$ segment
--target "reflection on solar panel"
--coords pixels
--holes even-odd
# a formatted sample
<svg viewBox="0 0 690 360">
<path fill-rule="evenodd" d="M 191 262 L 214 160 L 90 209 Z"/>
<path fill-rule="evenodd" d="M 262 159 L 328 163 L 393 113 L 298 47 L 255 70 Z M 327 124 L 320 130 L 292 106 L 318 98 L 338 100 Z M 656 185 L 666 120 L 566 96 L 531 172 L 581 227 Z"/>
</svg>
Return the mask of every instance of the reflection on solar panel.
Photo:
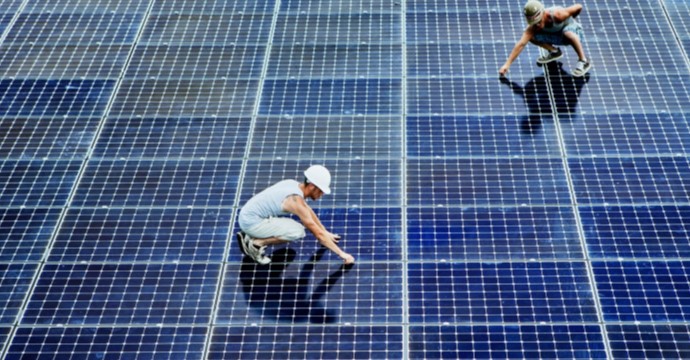
<svg viewBox="0 0 690 360">
<path fill-rule="evenodd" d="M 195 0 L 149 1 L 63 0 L 0 0 L 0 358 L 65 359 L 396 358 L 690 358 L 690 6 L 686 0 L 583 0 L 584 45 L 594 69 L 583 78 L 570 75 L 577 57 L 569 48 L 561 61 L 536 67 L 537 47 L 528 46 L 504 79 L 496 74 L 523 29 L 522 0 Z M 309 235 L 303 241 L 270 249 L 273 263 L 262 267 L 241 254 L 234 239 L 239 209 L 251 196 L 280 179 L 300 179 L 301 170 L 315 163 L 326 165 L 334 175 L 333 193 L 313 204 L 326 227 L 343 236 L 341 246 L 358 260 L 348 268 Z"/>
</svg>

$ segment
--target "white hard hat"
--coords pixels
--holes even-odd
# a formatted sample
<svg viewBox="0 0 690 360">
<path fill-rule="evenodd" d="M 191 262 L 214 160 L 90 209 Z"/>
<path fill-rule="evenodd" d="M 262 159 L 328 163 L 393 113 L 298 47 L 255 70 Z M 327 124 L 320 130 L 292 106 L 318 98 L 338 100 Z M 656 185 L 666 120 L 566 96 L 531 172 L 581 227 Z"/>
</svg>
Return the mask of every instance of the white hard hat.
<svg viewBox="0 0 690 360">
<path fill-rule="evenodd" d="M 534 0 L 529 0 L 524 7 L 524 14 L 527 21 L 529 25 L 533 25 L 537 23 L 541 22 L 544 12 L 544 5 L 540 1 Z"/>
<path fill-rule="evenodd" d="M 313 184 L 326 194 L 330 194 L 331 192 L 330 187 L 331 177 L 330 173 L 326 167 L 319 165 L 313 165 L 307 169 L 304 173 L 304 175 L 309 182 Z"/>
</svg>

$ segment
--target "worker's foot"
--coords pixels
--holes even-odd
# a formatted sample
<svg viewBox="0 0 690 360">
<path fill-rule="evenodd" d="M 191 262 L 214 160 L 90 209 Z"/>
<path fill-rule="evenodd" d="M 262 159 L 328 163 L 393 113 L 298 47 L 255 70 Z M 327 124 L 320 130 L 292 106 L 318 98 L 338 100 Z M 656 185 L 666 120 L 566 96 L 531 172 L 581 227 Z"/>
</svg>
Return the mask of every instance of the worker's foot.
<svg viewBox="0 0 690 360">
<path fill-rule="evenodd" d="M 591 63 L 587 60 L 579 60 L 573 70 L 573 76 L 577 77 L 581 77 L 585 75 L 591 68 Z"/>
<path fill-rule="evenodd" d="M 251 242 L 251 238 L 246 234 L 244 232 L 240 231 L 241 232 L 238 232 L 236 236 L 239 246 L 240 250 L 246 255 L 250 256 L 249 249 L 247 248 L 247 244 Z"/>
<path fill-rule="evenodd" d="M 271 258 L 265 255 L 265 252 L 266 246 L 263 246 L 259 248 L 257 248 L 253 245 L 249 245 L 255 249 L 256 249 L 256 255 L 251 257 L 258 263 L 262 265 L 265 265 L 271 263 Z"/>
<path fill-rule="evenodd" d="M 271 259 L 265 255 L 266 246 L 258 247 L 253 244 L 253 239 L 248 235 L 243 232 L 237 232 L 237 239 L 239 243 L 243 253 L 251 258 L 258 263 L 263 265 L 271 263 Z"/>
<path fill-rule="evenodd" d="M 549 52 L 548 54 L 541 56 L 537 59 L 537 64 L 542 65 L 560 59 L 563 55 L 562 50 L 558 49 L 554 52 Z"/>
</svg>

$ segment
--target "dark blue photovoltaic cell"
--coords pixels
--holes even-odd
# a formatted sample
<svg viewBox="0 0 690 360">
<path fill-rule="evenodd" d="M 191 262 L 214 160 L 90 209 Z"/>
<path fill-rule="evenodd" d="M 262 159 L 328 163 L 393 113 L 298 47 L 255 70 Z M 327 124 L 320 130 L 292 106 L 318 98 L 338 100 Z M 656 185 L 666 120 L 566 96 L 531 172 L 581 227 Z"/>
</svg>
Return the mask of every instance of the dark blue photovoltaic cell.
<svg viewBox="0 0 690 360">
<path fill-rule="evenodd" d="M 336 15 L 321 14 L 315 15 L 278 15 L 273 43 L 281 45 L 290 44 L 396 44 L 402 43 L 401 30 L 401 16 L 397 14 L 372 14 L 354 13 L 356 14 Z"/>
<path fill-rule="evenodd" d="M 10 158 L 22 159 L 35 158 L 84 158 L 89 147 L 95 135 L 99 120 L 98 118 L 11 118 L 7 118 L 0 122 L 0 156 Z"/>
<path fill-rule="evenodd" d="M 583 89 L 579 97 L 579 108 L 583 114 L 602 113 L 681 113 L 690 108 L 690 93 L 685 85 L 690 81 L 690 77 L 686 75 L 671 75 L 627 76 L 623 77 L 611 76 L 590 76 L 588 83 Z M 654 89 L 651 97 L 648 89 Z M 574 89 L 570 89 L 568 93 L 573 93 Z"/>
<path fill-rule="evenodd" d="M 679 38 L 686 55 L 690 54 L 690 20 L 690 4 L 684 0 L 665 0 L 663 4 L 666 9 L 672 24 L 676 31 L 674 35 Z"/>
<path fill-rule="evenodd" d="M 580 208 L 580 215 L 588 249 L 588 253 L 591 258 L 607 258 L 612 259 L 621 258 L 670 257 L 668 258 L 690 257 L 690 206 L 644 206 L 628 207 L 606 207 Z"/>
<path fill-rule="evenodd" d="M 690 327 L 686 324 L 665 324 L 643 325 L 631 324 L 621 325 L 607 324 L 606 328 L 612 353 L 615 358 L 621 359 L 625 358 L 636 359 L 686 359 L 690 358 Z"/>
<path fill-rule="evenodd" d="M 202 160 L 192 161 L 183 160 L 175 161 L 143 160 L 139 161 L 113 160 L 94 161 L 90 162 L 83 175 L 73 201 L 73 206 L 232 206 L 238 181 L 238 173 L 241 165 L 240 161 Z"/>
<path fill-rule="evenodd" d="M 140 261 L 222 261 L 230 219 L 231 210 L 207 209 L 129 209 L 93 209 L 71 210 L 66 214 L 49 256 L 48 260 L 57 262 L 98 261 L 131 262 Z"/>
<path fill-rule="evenodd" d="M 589 82 L 591 76 L 577 77 L 572 76 L 565 68 L 562 62 L 556 61 L 545 66 L 545 74 L 539 74 L 523 84 L 516 82 L 505 77 L 500 77 L 500 82 L 510 88 L 516 96 L 522 99 L 527 107 L 531 117 L 529 121 L 533 121 L 534 116 L 538 114 L 558 112 L 560 120 L 566 122 L 572 118 L 578 111 L 578 104 L 582 91 Z M 531 127 L 527 127 L 532 131 Z"/>
<path fill-rule="evenodd" d="M 449 157 L 472 156 L 508 156 L 512 155 L 531 156 L 560 156 L 558 141 L 553 124 L 553 119 L 549 116 L 510 116 L 497 115 L 493 116 L 410 116 L 406 117 L 407 154 L 411 157 Z"/>
<path fill-rule="evenodd" d="M 117 79 L 122 68 L 125 64 L 131 45 L 93 46 L 66 45 L 62 46 L 38 46 L 10 45 L 3 48 L 3 52 L 0 56 L 0 71 L 6 78 L 23 78 L 32 79 L 49 78 L 53 79 L 58 78 L 102 78 Z"/>
<path fill-rule="evenodd" d="M 411 323 L 472 322 L 570 322 L 597 321 L 597 315 L 586 268 L 584 262 L 539 262 L 526 263 L 408 263 L 409 318 Z"/>
<path fill-rule="evenodd" d="M 402 264 L 378 262 L 372 263 L 359 263 L 353 266 L 344 266 L 341 261 L 326 261 L 321 258 L 327 250 L 322 248 L 298 256 L 310 255 L 306 262 L 293 261 L 297 255 L 296 250 L 285 248 L 274 251 L 270 265 L 259 265 L 247 257 L 239 264 L 230 264 L 226 267 L 223 287 L 216 319 L 217 324 L 239 324 L 312 323 L 319 324 L 338 323 L 390 323 L 402 321 L 403 285 Z"/>
<path fill-rule="evenodd" d="M 9 13 L 4 13 L 6 14 L 0 14 L 0 33 L 2 33 L 6 30 L 10 23 L 13 17 L 13 14 Z"/>
<path fill-rule="evenodd" d="M 594 325 L 574 325 L 531 325 L 509 326 L 494 325 L 490 326 L 453 326 L 449 325 L 439 326 L 410 326 L 410 349 L 409 358 L 414 359 L 463 359 L 467 358 L 486 359 L 607 359 L 601 327 Z"/>
<path fill-rule="evenodd" d="M 329 77 L 333 78 L 350 77 L 368 78 L 375 77 L 400 77 L 402 73 L 402 65 L 400 61 L 401 45 L 291 45 L 289 46 L 273 46 L 267 72 L 267 78 L 310 78 Z"/>
<path fill-rule="evenodd" d="M 36 273 L 39 264 L 21 263 L 13 264 L 0 264 L 0 324 L 14 324 L 17 316 L 22 306 L 25 297 L 31 286 L 32 280 Z"/>
<path fill-rule="evenodd" d="M 5 344 L 9 338 L 9 336 L 12 332 L 13 328 L 9 327 L 0 326 L 0 348 L 4 348 Z"/>
<path fill-rule="evenodd" d="M 54 231 L 61 212 L 61 209 L 29 208 L 20 209 L 14 208 L 8 209 L 0 209 L 0 245 L 0 261 L 41 261 L 49 241 Z"/>
<path fill-rule="evenodd" d="M 93 153 L 96 157 L 119 158 L 200 158 L 243 158 L 251 120 L 247 118 L 219 118 L 126 118 L 108 119 L 100 136 Z"/>
<path fill-rule="evenodd" d="M 569 205 L 571 201 L 561 159 L 500 158 L 472 159 L 407 160 L 407 193 L 409 205 L 458 206 L 496 205 L 502 206 L 537 205 Z"/>
<path fill-rule="evenodd" d="M 100 325 L 117 324 L 194 324 L 207 325 L 209 321 L 220 270 L 220 264 L 61 264 L 47 263 L 43 269 L 21 321 L 22 325 L 31 324 L 64 324 L 81 325 L 96 324 Z"/>
<path fill-rule="evenodd" d="M 215 79 L 171 80 L 166 77 L 162 79 L 136 80 L 124 80 L 110 112 L 110 116 L 177 117 L 248 116 L 252 114 L 259 80 Z"/>
<path fill-rule="evenodd" d="M 443 114 L 464 114 L 468 115 L 489 114 L 503 114 L 507 113 L 521 115 L 525 115 L 529 113 L 550 113 L 551 109 L 548 102 L 548 96 L 542 93 L 536 93 L 533 98 L 529 89 L 545 85 L 545 78 L 541 76 L 533 80 L 537 83 L 516 84 L 512 86 L 502 84 L 506 78 L 455 78 L 433 79 L 410 79 L 407 83 L 408 100 L 407 105 L 407 112 L 412 115 Z"/>
<path fill-rule="evenodd" d="M 25 12 L 32 13 L 72 13 L 77 14 L 108 13 L 112 14 L 135 13 L 144 13 L 148 5 L 148 1 L 134 0 L 121 0 L 114 2 L 110 0 L 53 0 L 49 2 L 37 1 L 28 1 L 24 9 Z"/>
<path fill-rule="evenodd" d="M 605 2 L 588 2 L 585 6 L 586 10 L 605 9 L 641 9 L 658 8 L 660 3 L 656 0 L 608 0 Z M 676 0 L 664 0 L 664 2 L 674 1 Z"/>
<path fill-rule="evenodd" d="M 272 13 L 274 9 L 276 0 L 233 0 L 235 1 L 219 0 L 191 1 L 187 0 L 168 0 L 164 2 L 154 2 L 152 10 L 152 13 L 156 14 L 163 13 L 167 14 L 171 13 L 180 14 L 214 14 L 223 13 L 227 14 L 236 13 Z"/>
<path fill-rule="evenodd" d="M 585 29 L 585 40 L 596 41 L 613 38 L 621 40 L 635 40 L 636 42 L 653 41 L 664 38 L 670 39 L 669 35 L 674 31 L 667 20 L 664 12 L 659 3 L 649 5 L 653 9 L 643 8 L 631 8 L 627 6 L 610 9 L 590 9 L 579 19 Z M 636 21 L 631 25 L 631 19 L 644 19 L 644 21 Z"/>
<path fill-rule="evenodd" d="M 400 96 L 401 92 L 401 81 L 396 79 L 350 79 L 344 80 L 336 79 L 318 80 L 266 80 L 264 84 L 259 112 L 260 114 L 283 115 L 355 115 L 398 114 L 402 112 Z"/>
<path fill-rule="evenodd" d="M 229 46 L 224 44 L 211 46 L 138 46 L 131 58 L 125 74 L 125 78 L 132 78 L 145 79 L 151 77 L 158 77 L 165 78 L 173 76 L 177 78 L 259 78 L 262 68 L 265 46 Z"/>
<path fill-rule="evenodd" d="M 437 0 L 407 0 L 407 12 L 452 12 L 466 12 L 475 13 L 483 11 L 491 11 L 492 15 L 499 11 L 504 11 L 507 9 L 511 9 L 519 13 L 522 9 L 523 2 L 514 0 L 493 0 L 489 2 L 484 0 L 465 0 L 459 1 Z M 623 7 L 627 8 L 654 7 L 658 7 L 658 0 L 608 0 L 605 2 L 585 2 L 585 9 L 593 9 L 601 7 L 606 8 L 616 8 Z M 666 3 L 676 1 L 686 1 L 684 0 L 665 0 Z"/>
<path fill-rule="evenodd" d="M 401 210 L 397 208 L 372 209 L 368 208 L 332 209 L 318 209 L 317 202 L 315 211 L 324 226 L 331 232 L 341 236 L 339 247 L 354 256 L 357 261 L 400 261 L 402 257 L 402 219 Z M 296 250 L 302 260 L 306 260 L 320 245 L 318 241 L 310 232 L 306 231 L 307 235 L 303 240 L 289 244 L 289 247 Z M 238 251 L 237 243 L 233 242 L 229 257 L 229 261 L 241 261 L 242 253 Z M 338 256 L 329 252 L 323 256 L 325 260 L 334 261 L 342 261 Z M 239 226 L 235 225 L 234 233 L 240 231 Z M 270 256 L 270 249 L 266 254 Z"/>
<path fill-rule="evenodd" d="M 143 31 L 140 42 L 145 45 L 162 44 L 177 45 L 181 44 L 192 45 L 229 45 L 267 43 L 271 24 L 272 15 L 268 14 L 215 14 L 184 14 L 162 15 L 151 15 Z"/>
<path fill-rule="evenodd" d="M 687 300 L 690 296 L 690 284 L 687 279 L 690 274 L 690 262 L 684 261 L 653 261 L 601 262 L 593 261 L 592 267 L 603 314 L 604 321 L 676 321 L 687 322 L 690 317 L 690 304 Z"/>
<path fill-rule="evenodd" d="M 315 209 L 336 207 L 341 208 L 392 207 L 401 207 L 402 195 L 402 181 L 400 177 L 402 165 L 400 160 L 329 160 L 325 161 L 309 160 L 289 161 L 285 160 L 261 161 L 250 159 L 247 163 L 239 206 L 243 206 L 250 197 L 279 181 L 286 179 L 293 179 L 300 182 L 304 180 L 303 171 L 313 164 L 321 164 L 328 168 L 332 176 L 331 189 L 333 193 L 324 196 L 317 201 L 309 204 Z"/>
<path fill-rule="evenodd" d="M 603 38 L 596 41 L 586 41 L 585 46 L 587 55 L 592 59 L 596 59 L 596 74 L 601 74 L 605 76 L 620 75 L 637 75 L 641 73 L 646 75 L 657 74 L 669 74 L 688 75 L 688 69 L 682 53 L 678 51 L 678 43 L 673 39 L 656 38 L 652 41 L 641 41 L 633 39 L 620 40 L 616 38 Z M 615 61 L 608 61 L 613 58 L 612 49 L 634 48 L 637 50 L 633 52 L 615 51 Z"/>
<path fill-rule="evenodd" d="M 408 260 L 438 261 L 487 260 L 577 259 L 584 259 L 572 209 L 566 208 L 531 208 L 508 208 L 492 209 L 480 208 L 426 209 L 408 209 L 407 220 Z"/>
<path fill-rule="evenodd" d="M 7 358 L 25 358 L 42 359 L 46 358 L 67 359 L 132 359 L 136 358 L 147 359 L 190 360 L 203 358 L 203 350 L 208 329 L 204 327 L 127 327 L 115 328 L 111 327 L 35 328 L 19 327 L 8 349 Z"/>
<path fill-rule="evenodd" d="M 111 95 L 115 81 L 105 80 L 28 80 L 0 80 L 0 115 L 41 116 L 67 115 L 72 116 L 101 116 Z"/>
<path fill-rule="evenodd" d="M 330 158 L 402 158 L 403 135 L 401 116 L 361 116 L 351 115 L 322 117 L 305 116 L 259 117 L 255 122 L 252 135 L 251 147 L 249 156 L 253 158 L 282 158 L 286 156 L 311 159 Z"/>
<path fill-rule="evenodd" d="M 0 201 L 0 206 L 64 206 L 83 162 L 80 161 L 44 161 L 34 160 L 0 161 Z"/>
<path fill-rule="evenodd" d="M 396 1 L 363 0 L 353 1 L 329 0 L 282 0 L 280 8 L 281 12 L 320 13 L 358 13 L 381 12 L 401 12 L 401 1 Z"/>
<path fill-rule="evenodd" d="M 403 328 L 399 326 L 340 326 L 311 327 L 301 326 L 277 327 L 260 326 L 244 327 L 215 327 L 210 339 L 211 342 L 208 359 L 260 358 L 268 354 L 280 359 L 295 358 L 307 359 L 336 356 L 349 359 L 398 359 L 403 358 Z"/>
<path fill-rule="evenodd" d="M 6 39 L 5 43 L 44 43 L 52 45 L 79 44 L 130 44 L 134 42 L 135 37 L 143 19 L 142 14 L 117 14 L 111 13 L 103 14 L 65 13 L 63 14 L 21 14 Z"/>
<path fill-rule="evenodd" d="M 496 54 L 509 54 L 515 44 L 509 43 L 454 43 L 448 44 L 444 43 L 438 44 L 421 43 L 407 45 L 407 74 L 411 77 L 463 77 L 498 77 L 498 70 L 503 64 L 505 60 L 502 56 L 496 56 Z M 522 55 L 513 62 L 508 77 L 515 80 L 534 77 L 544 72 L 538 67 L 534 66 L 535 60 L 539 55 L 537 47 L 529 47 L 524 49 Z M 481 57 L 483 61 L 476 61 L 477 57 Z"/>
<path fill-rule="evenodd" d="M 579 203 L 583 205 L 592 204 L 615 203 L 626 204 L 643 202 L 663 202 L 688 201 L 688 186 L 690 179 L 690 159 L 682 157 L 651 158 L 617 158 L 595 159 L 569 159 L 569 166 L 575 192 Z"/>
<path fill-rule="evenodd" d="M 563 136 L 567 152 L 570 156 L 605 155 L 659 154 L 678 154 L 690 152 L 690 116 L 685 114 L 594 114 L 580 116 L 564 126 Z"/>
<path fill-rule="evenodd" d="M 423 43 L 457 43 L 461 44 L 472 43 L 489 43 L 512 42 L 517 41 L 520 37 L 524 28 L 525 21 L 518 3 L 511 12 L 508 6 L 493 11 L 481 13 L 477 11 L 449 13 L 439 12 L 410 13 L 406 14 L 406 39 L 408 44 Z M 484 61 L 482 57 L 478 57 L 472 61 Z M 489 15 L 493 21 L 486 22 Z M 508 56 L 501 53 L 500 59 Z M 498 77 L 498 68 L 496 68 L 496 77 Z M 492 54 L 492 59 L 496 56 Z"/>
</svg>

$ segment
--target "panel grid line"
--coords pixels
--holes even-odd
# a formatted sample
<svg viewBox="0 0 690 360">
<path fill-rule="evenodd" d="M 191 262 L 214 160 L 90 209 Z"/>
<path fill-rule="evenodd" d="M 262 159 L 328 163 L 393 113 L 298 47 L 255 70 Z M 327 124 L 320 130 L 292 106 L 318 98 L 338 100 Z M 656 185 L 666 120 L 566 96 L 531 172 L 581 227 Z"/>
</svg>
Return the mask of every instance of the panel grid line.
<svg viewBox="0 0 690 360">
<path fill-rule="evenodd" d="M 598 293 L 593 269 L 591 260 L 586 243 L 586 239 L 581 217 L 580 217 L 578 201 L 572 176 L 568 162 L 568 154 L 560 121 L 557 109 L 558 109 L 554 93 L 553 85 L 550 80 L 550 73 L 548 67 L 544 65 L 544 71 L 547 79 L 549 79 L 546 83 L 555 126 L 555 133 L 558 140 L 558 145 L 560 150 L 564 173 L 572 205 L 571 206 L 581 248 L 584 255 L 584 262 L 595 307 L 600 329 L 601 329 L 605 352 L 609 358 L 613 358 L 611 347 L 605 324 L 601 302 Z M 546 55 L 546 51 L 540 48 L 540 53 Z"/>
<path fill-rule="evenodd" d="M 16 9 L 15 13 L 12 18 L 8 23 L 2 34 L 0 34 L 0 44 L 2 44 L 5 40 L 9 34 L 14 25 L 17 21 L 23 11 L 30 0 L 23 0 L 19 7 Z"/>
<path fill-rule="evenodd" d="M 258 117 L 259 117 L 260 107 L 265 80 L 267 76 L 273 42 L 274 37 L 278 20 L 280 14 L 281 0 L 276 0 L 273 11 L 270 28 L 268 35 L 264 57 L 251 116 L 251 122 L 249 128 L 247 141 L 245 145 L 244 154 L 240 170 L 238 183 L 234 201 L 233 212 L 230 220 L 221 269 L 220 275 L 216 287 L 216 295 L 212 305 L 210 321 L 203 351 L 202 358 L 208 359 L 210 354 L 212 340 L 215 328 L 221 326 L 217 323 L 218 313 L 220 306 L 228 261 L 228 255 L 233 247 L 234 239 L 234 225 L 241 206 L 240 201 L 242 197 L 242 191 L 247 167 L 252 147 L 252 143 Z"/>
<path fill-rule="evenodd" d="M 402 273 L 403 286 L 402 305 L 403 316 L 402 320 L 403 328 L 403 359 L 409 359 L 409 339 L 410 335 L 409 304 L 408 264 L 408 260 L 407 201 L 407 133 L 406 129 L 407 117 L 407 85 L 408 73 L 406 17 L 407 15 L 407 0 L 401 0 L 401 55 L 402 70 L 401 79 L 401 116 L 402 146 L 401 153 L 402 157 L 401 166 L 401 189 L 402 199 L 401 203 L 402 209 L 401 215 L 402 257 L 403 264 Z"/>
<path fill-rule="evenodd" d="M 659 2 L 663 12 L 665 18 L 671 28 L 673 33 L 673 37 L 676 42 L 678 49 L 682 56 L 689 71 L 690 71 L 690 57 L 683 46 L 680 36 L 677 29 L 672 20 L 669 12 L 668 7 L 666 4 L 666 0 L 659 0 Z"/>
</svg>

